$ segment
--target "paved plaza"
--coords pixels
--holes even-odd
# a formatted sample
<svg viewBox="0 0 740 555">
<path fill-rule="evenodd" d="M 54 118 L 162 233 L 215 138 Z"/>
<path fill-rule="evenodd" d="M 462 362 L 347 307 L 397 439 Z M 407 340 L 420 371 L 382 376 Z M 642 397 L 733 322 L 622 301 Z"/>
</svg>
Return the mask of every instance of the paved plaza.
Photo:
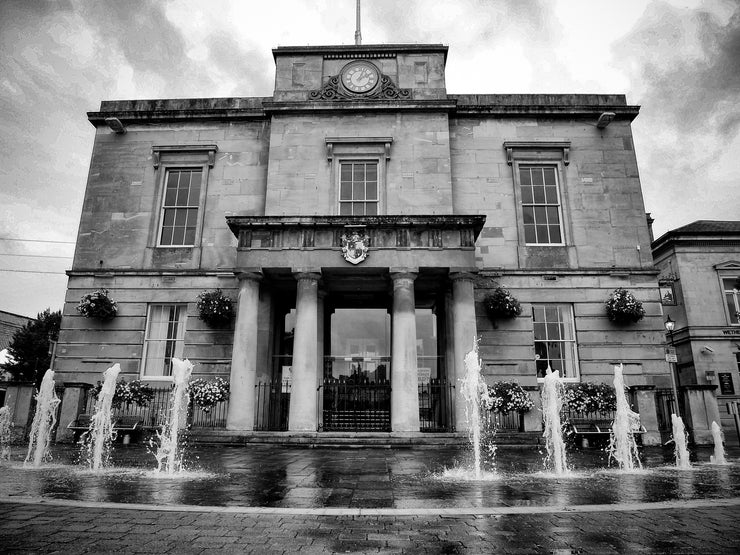
<svg viewBox="0 0 740 555">
<path fill-rule="evenodd" d="M 534 449 L 500 449 L 496 456 L 496 475 L 484 480 L 464 480 L 453 472 L 446 478 L 445 469 L 468 465 L 467 452 L 455 449 L 305 449 L 253 446 L 246 448 L 198 448 L 191 451 L 194 472 L 177 479 L 156 477 L 144 448 L 118 449 L 113 458 L 114 469 L 94 474 L 75 464 L 75 449 L 56 447 L 55 461 L 38 469 L 23 469 L 21 452 L 0 468 L 0 551 L 15 553 L 297 553 L 653 553 L 737 553 L 740 549 L 740 467 L 737 463 L 739 452 L 730 452 L 730 466 L 708 465 L 709 451 L 695 453 L 692 469 L 679 471 L 670 466 L 670 451 L 645 449 L 643 456 L 650 469 L 628 474 L 606 469 L 605 453 L 595 450 L 571 454 L 575 472 L 569 477 L 554 477 L 541 472 L 542 454 Z"/>
</svg>

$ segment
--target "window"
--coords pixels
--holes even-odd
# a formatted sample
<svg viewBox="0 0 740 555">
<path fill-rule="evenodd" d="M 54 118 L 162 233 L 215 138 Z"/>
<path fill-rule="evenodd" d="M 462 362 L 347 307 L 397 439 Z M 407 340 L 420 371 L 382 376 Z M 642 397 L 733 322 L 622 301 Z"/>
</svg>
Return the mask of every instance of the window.
<svg viewBox="0 0 740 555">
<path fill-rule="evenodd" d="M 552 370 L 558 370 L 561 377 L 574 379 L 578 379 L 578 367 L 574 320 L 571 306 L 560 304 L 533 305 L 534 348 L 536 369 L 538 378 L 544 378 L 548 367 Z"/>
<path fill-rule="evenodd" d="M 202 169 L 167 169 L 165 179 L 164 198 L 162 203 L 161 230 L 159 244 L 163 246 L 194 246 L 198 219 L 202 174 Z"/>
<path fill-rule="evenodd" d="M 560 213 L 560 199 L 556 166 L 538 166 L 520 165 L 518 168 L 524 230 L 525 243 L 534 245 L 555 244 L 563 244 L 563 238 Z"/>
<path fill-rule="evenodd" d="M 336 213 L 343 216 L 375 216 L 383 213 L 386 192 L 385 187 L 386 169 L 390 159 L 391 146 L 394 140 L 390 137 L 326 137 L 327 159 L 331 165 L 333 194 L 336 201 Z"/>
<path fill-rule="evenodd" d="M 341 161 L 340 166 L 340 184 L 339 211 L 340 215 L 378 215 L 378 161 Z"/>
<path fill-rule="evenodd" d="M 729 321 L 731 325 L 740 325 L 740 277 L 732 276 L 734 277 L 722 277 L 722 283 L 723 293 L 727 310 L 728 321 Z"/>
<path fill-rule="evenodd" d="M 153 213 L 158 215 L 158 222 L 151 227 L 150 245 L 160 247 L 198 247 L 201 240 L 201 230 L 203 226 L 205 198 L 209 172 L 215 163 L 216 145 L 166 145 L 152 147 L 152 158 L 155 171 L 156 192 L 153 197 L 156 204 L 153 208 Z"/>
<path fill-rule="evenodd" d="M 149 306 L 145 335 L 144 356 L 142 377 L 155 379 L 170 377 L 172 372 L 171 361 L 173 357 L 182 358 L 184 347 L 184 338 L 186 311 L 186 304 L 155 304 Z"/>
</svg>

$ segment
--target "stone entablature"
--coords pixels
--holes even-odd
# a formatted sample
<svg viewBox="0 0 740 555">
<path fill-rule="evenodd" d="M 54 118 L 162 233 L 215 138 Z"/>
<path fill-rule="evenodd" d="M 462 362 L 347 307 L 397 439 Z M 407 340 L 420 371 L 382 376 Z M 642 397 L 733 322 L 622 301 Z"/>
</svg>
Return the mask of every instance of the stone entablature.
<svg viewBox="0 0 740 555">
<path fill-rule="evenodd" d="M 485 222 L 485 216 L 341 216 L 227 217 L 227 223 L 238 240 L 238 250 L 273 249 L 342 249 L 342 236 L 349 230 L 362 229 L 368 236 L 370 249 L 441 249 L 475 249 L 475 241 Z"/>
<path fill-rule="evenodd" d="M 532 95 L 510 94 L 485 95 L 463 94 L 429 98 L 417 98 L 400 101 L 385 100 L 381 105 L 371 99 L 361 97 L 347 106 L 329 101 L 315 101 L 292 99 L 276 99 L 272 97 L 248 97 L 104 101 L 97 112 L 87 112 L 88 120 L 95 126 L 106 126 L 106 118 L 115 117 L 125 123 L 156 121 L 203 120 L 234 120 L 265 119 L 270 112 L 300 109 L 325 110 L 349 109 L 416 110 L 440 110 L 462 116 L 515 116 L 519 115 L 592 116 L 606 111 L 615 113 L 615 119 L 632 121 L 639 114 L 639 106 L 627 105 L 625 95 L 576 95 L 572 94 Z"/>
</svg>

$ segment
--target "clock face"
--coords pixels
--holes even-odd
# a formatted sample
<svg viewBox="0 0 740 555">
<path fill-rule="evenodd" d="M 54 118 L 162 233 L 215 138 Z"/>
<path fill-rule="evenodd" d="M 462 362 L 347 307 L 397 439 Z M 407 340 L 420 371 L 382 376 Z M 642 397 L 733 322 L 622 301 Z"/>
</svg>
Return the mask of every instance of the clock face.
<svg viewBox="0 0 740 555">
<path fill-rule="evenodd" d="M 365 93 L 375 88 L 379 80 L 379 73 L 376 67 L 372 64 L 368 62 L 354 62 L 345 66 L 342 72 L 342 83 L 348 90 L 354 93 Z"/>
</svg>

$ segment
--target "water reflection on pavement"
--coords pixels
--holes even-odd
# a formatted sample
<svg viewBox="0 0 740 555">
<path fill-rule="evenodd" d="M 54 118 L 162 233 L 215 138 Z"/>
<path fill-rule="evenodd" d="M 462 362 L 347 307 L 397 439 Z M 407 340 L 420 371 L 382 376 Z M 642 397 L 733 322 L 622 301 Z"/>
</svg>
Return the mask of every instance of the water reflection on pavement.
<svg viewBox="0 0 740 555">
<path fill-rule="evenodd" d="M 52 447 L 54 462 L 37 469 L 24 469 L 22 448 L 14 447 L 12 461 L 0 463 L 0 494 L 4 497 L 39 497 L 85 501 L 166 505 L 303 508 L 339 507 L 344 508 L 461 508 L 527 506 L 559 506 L 637 503 L 676 500 L 740 497 L 740 450 L 729 449 L 727 466 L 708 465 L 711 449 L 695 449 L 693 466 L 689 471 L 672 468 L 673 452 L 663 448 L 645 448 L 641 455 L 647 470 L 627 474 L 607 467 L 607 454 L 600 450 L 588 450 L 568 453 L 574 472 L 568 477 L 553 477 L 542 472 L 543 454 L 534 449 L 498 448 L 495 480 L 473 481 L 441 479 L 443 469 L 467 465 L 470 453 L 461 448 L 341 449 L 252 445 L 245 447 L 195 446 L 188 450 L 190 472 L 181 477 L 169 478 L 154 475 L 155 459 L 142 445 L 117 446 L 112 456 L 113 468 L 95 474 L 76 464 L 76 447 L 57 445 Z"/>
</svg>

